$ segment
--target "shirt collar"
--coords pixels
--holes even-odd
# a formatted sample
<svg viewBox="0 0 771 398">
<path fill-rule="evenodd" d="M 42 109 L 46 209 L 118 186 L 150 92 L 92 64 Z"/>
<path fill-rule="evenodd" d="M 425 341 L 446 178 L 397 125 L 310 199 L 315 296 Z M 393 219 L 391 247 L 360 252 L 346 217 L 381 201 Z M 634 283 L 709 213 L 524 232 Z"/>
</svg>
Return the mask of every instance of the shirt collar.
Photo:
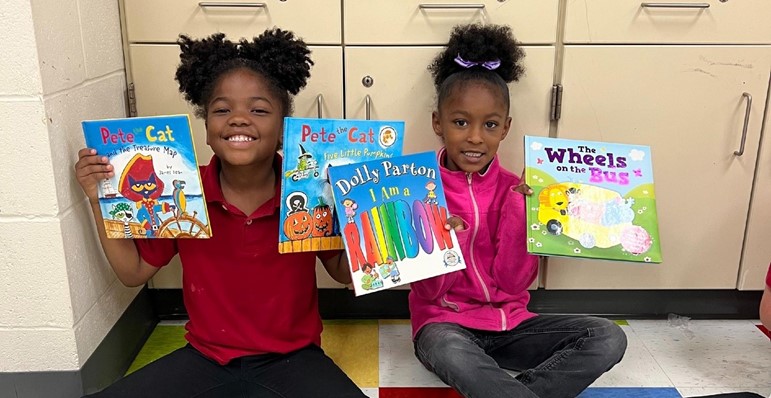
<svg viewBox="0 0 771 398">
<path fill-rule="evenodd" d="M 207 202 L 212 203 L 226 203 L 222 190 L 220 179 L 221 163 L 220 159 L 215 155 L 213 155 L 208 165 L 203 168 L 202 179 L 203 189 L 205 193 Z M 281 180 L 282 158 L 280 154 L 276 153 L 274 157 L 273 166 L 275 174 L 275 193 L 272 199 L 273 207 L 278 208 L 281 204 Z"/>
</svg>

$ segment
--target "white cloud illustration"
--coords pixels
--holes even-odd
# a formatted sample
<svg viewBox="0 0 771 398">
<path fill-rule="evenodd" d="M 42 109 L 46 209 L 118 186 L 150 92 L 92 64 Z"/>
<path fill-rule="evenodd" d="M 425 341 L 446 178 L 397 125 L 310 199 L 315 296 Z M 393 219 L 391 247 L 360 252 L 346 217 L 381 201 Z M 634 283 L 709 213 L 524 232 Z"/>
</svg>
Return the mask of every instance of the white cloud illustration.
<svg viewBox="0 0 771 398">
<path fill-rule="evenodd" d="M 629 156 L 632 160 L 636 161 L 640 161 L 644 159 L 645 153 L 645 152 L 635 149 L 630 151 Z"/>
</svg>

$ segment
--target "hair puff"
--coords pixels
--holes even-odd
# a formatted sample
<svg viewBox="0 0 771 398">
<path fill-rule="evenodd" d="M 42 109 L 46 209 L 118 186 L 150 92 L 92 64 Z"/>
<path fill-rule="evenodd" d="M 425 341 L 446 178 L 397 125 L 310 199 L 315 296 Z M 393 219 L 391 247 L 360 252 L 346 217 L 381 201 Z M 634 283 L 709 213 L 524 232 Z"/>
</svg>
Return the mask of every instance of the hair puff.
<svg viewBox="0 0 771 398">
<path fill-rule="evenodd" d="M 305 86 L 310 75 L 310 70 L 313 62 L 310 58 L 310 51 L 304 41 L 295 37 L 292 32 L 275 28 L 265 32 L 251 41 L 243 39 L 239 42 L 240 57 L 252 60 L 268 75 L 277 81 L 280 86 L 295 96 Z"/>
<path fill-rule="evenodd" d="M 202 106 L 203 99 L 201 98 L 207 86 L 211 84 L 218 66 L 223 61 L 237 58 L 239 53 L 237 45 L 228 39 L 221 33 L 216 33 L 206 38 L 195 40 L 186 35 L 181 35 L 177 41 L 181 51 L 180 56 L 180 64 L 177 69 L 175 77 L 179 84 L 179 89 L 184 95 L 186 100 L 195 105 Z"/>
<path fill-rule="evenodd" d="M 503 25 L 491 25 L 469 24 L 454 27 L 446 49 L 435 58 L 428 68 L 434 79 L 434 84 L 438 88 L 446 78 L 457 72 L 468 70 L 454 61 L 457 55 L 468 61 L 481 62 L 500 60 L 500 66 L 492 71 L 497 74 L 507 83 L 518 80 L 524 74 L 524 67 L 521 62 L 525 55 L 520 45 L 513 36 L 510 27 Z M 475 66 L 471 69 L 481 68 L 481 66 Z"/>
<path fill-rule="evenodd" d="M 267 78 L 277 91 L 284 91 L 282 98 L 287 115 L 291 109 L 291 100 L 287 93 L 295 95 L 307 84 L 313 62 L 310 58 L 310 51 L 305 43 L 289 31 L 273 28 L 250 40 L 245 39 L 235 42 L 226 39 L 224 33 L 216 33 L 202 39 L 193 39 L 186 35 L 180 35 L 177 41 L 181 51 L 179 64 L 175 77 L 186 100 L 196 107 L 196 114 L 204 117 L 206 104 L 216 82 L 226 72 L 239 68 L 247 68 Z"/>
</svg>

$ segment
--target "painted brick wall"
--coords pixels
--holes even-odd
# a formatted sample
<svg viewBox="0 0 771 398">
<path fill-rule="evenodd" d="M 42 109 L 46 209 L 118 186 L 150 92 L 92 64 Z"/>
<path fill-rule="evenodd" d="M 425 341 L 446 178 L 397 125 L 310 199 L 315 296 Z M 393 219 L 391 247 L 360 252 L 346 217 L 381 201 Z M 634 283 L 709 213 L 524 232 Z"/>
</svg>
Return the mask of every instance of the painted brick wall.
<svg viewBox="0 0 771 398">
<path fill-rule="evenodd" d="M 84 145 L 80 125 L 81 119 L 125 117 L 125 75 L 117 0 L 4 0 L 0 6 L 0 24 L 3 28 L 0 44 L 4 54 L 0 63 L 0 181 L 0 305 L 0 372 L 29 372 L 80 369 L 139 290 L 122 287 L 101 253 L 89 207 L 74 177 L 73 169 L 77 150 Z"/>
</svg>

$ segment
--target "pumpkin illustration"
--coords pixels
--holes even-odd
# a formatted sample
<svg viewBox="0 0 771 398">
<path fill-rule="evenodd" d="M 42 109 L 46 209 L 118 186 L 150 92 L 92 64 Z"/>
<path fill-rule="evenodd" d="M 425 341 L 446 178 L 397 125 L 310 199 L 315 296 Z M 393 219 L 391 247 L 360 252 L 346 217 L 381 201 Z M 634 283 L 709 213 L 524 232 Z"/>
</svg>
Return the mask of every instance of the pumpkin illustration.
<svg viewBox="0 0 771 398">
<path fill-rule="evenodd" d="M 313 224 L 313 219 L 310 213 L 306 211 L 298 211 L 288 215 L 283 226 L 283 230 L 286 236 L 291 240 L 301 240 L 307 238 L 311 235 Z"/>
<path fill-rule="evenodd" d="M 314 226 L 312 232 L 312 236 L 317 237 L 332 236 L 332 228 L 333 220 L 331 208 L 320 200 L 318 205 L 313 208 L 313 220 Z"/>
</svg>

